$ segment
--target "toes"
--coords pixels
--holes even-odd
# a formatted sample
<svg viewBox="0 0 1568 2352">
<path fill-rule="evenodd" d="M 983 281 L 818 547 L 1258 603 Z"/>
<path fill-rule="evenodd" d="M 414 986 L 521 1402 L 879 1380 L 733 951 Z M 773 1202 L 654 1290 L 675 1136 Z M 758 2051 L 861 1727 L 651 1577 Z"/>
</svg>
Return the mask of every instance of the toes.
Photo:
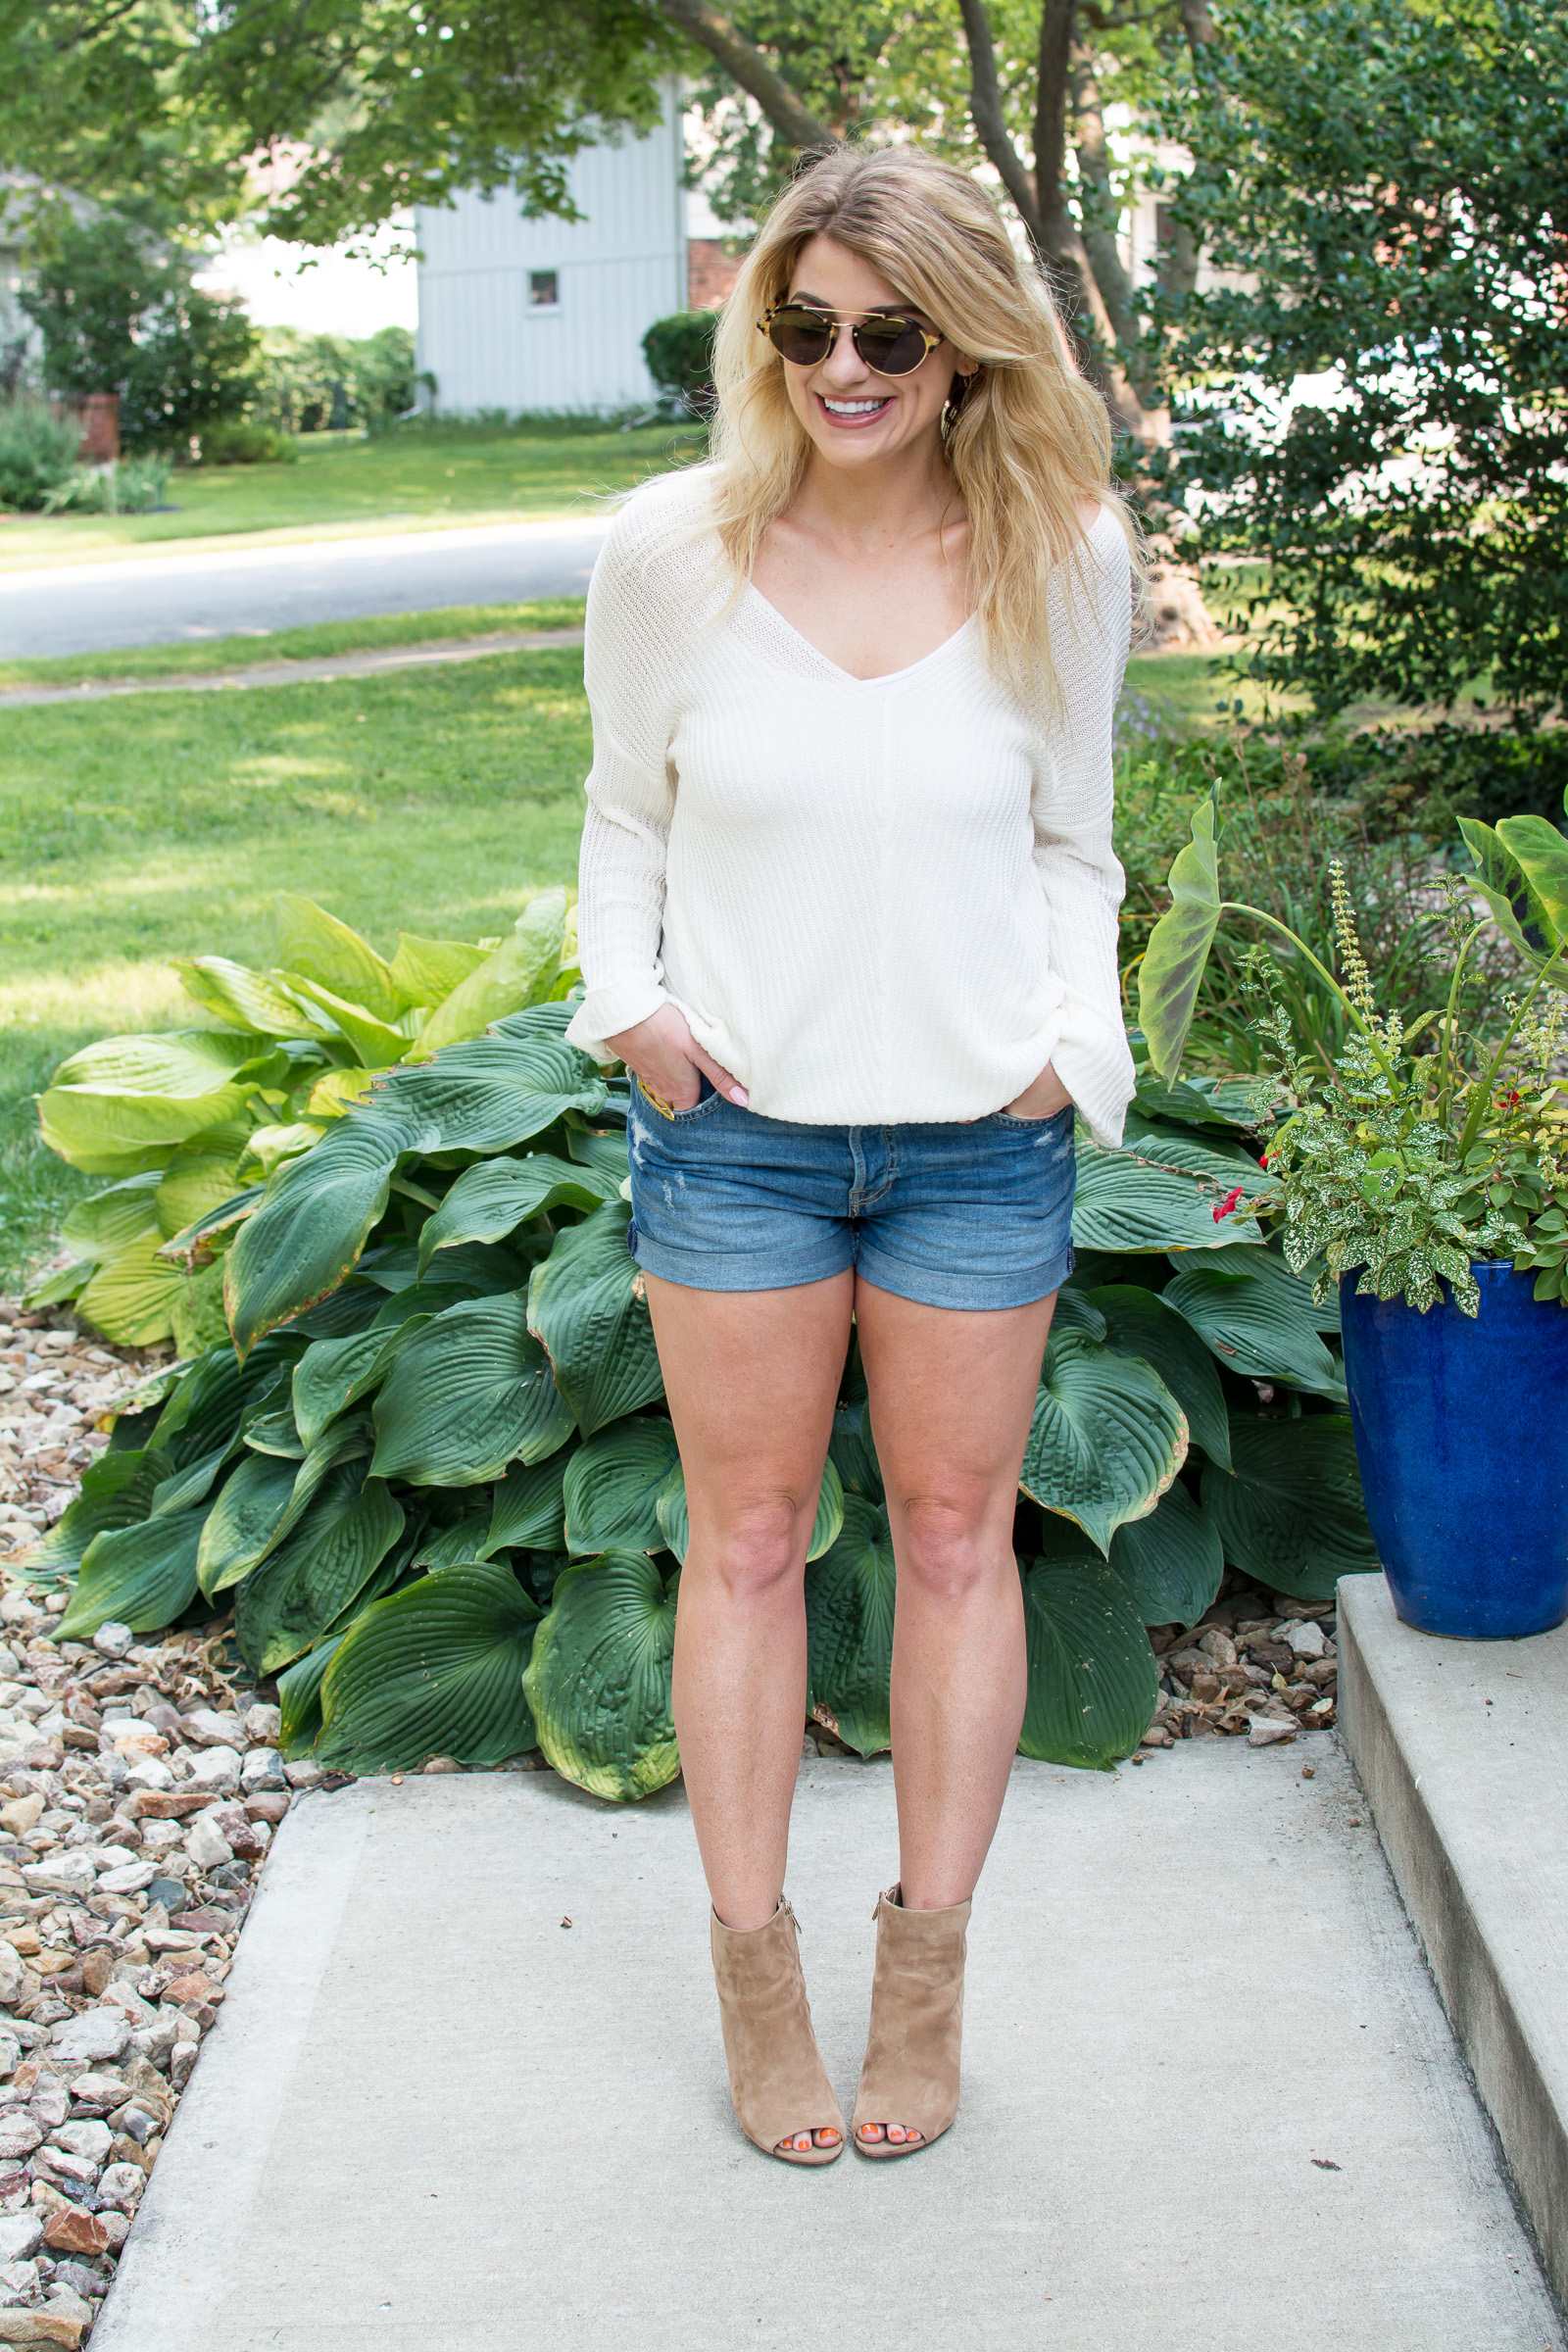
<svg viewBox="0 0 1568 2352">
<path fill-rule="evenodd" d="M 839 2145 L 840 2135 L 837 2129 L 829 2127 L 813 2132 L 814 2143 L 820 2148 Z"/>
<path fill-rule="evenodd" d="M 807 2153 L 810 2150 L 812 2143 L 811 2133 L 808 2131 L 789 2135 L 777 2145 L 781 2150 L 789 2152 Z"/>
<path fill-rule="evenodd" d="M 883 2136 L 883 2127 L 875 2124 L 867 2124 L 859 2127 L 858 2135 L 863 2142 L 874 2143 L 881 2140 Z"/>
</svg>

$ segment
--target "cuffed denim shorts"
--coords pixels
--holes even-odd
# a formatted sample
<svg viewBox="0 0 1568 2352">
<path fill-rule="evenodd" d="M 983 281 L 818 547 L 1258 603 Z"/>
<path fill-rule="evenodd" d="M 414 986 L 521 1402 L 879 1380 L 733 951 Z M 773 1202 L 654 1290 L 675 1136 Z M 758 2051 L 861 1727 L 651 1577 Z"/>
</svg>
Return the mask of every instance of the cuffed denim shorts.
<svg viewBox="0 0 1568 2352">
<path fill-rule="evenodd" d="M 698 1104 L 670 1117 L 632 1084 L 628 1132 L 633 1214 L 627 1246 L 643 1269 L 680 1286 L 719 1292 L 766 1291 L 812 1283 L 853 1267 L 873 1286 L 926 1305 L 971 1310 L 1015 1307 L 1054 1294 L 1073 1267 L 1070 1227 L 1074 1189 L 1072 1106 L 1047 1120 L 1024 1120 L 1000 1111 L 972 1122 L 838 1127 L 773 1120 L 733 1104 L 705 1081 Z"/>
</svg>

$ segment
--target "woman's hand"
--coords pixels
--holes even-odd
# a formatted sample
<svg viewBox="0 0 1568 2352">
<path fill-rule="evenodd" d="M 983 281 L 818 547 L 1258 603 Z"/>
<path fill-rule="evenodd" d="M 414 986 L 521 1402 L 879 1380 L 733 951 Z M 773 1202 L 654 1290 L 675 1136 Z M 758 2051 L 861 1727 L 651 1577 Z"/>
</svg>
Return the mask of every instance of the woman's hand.
<svg viewBox="0 0 1568 2352">
<path fill-rule="evenodd" d="M 711 1058 L 695 1040 L 685 1018 L 674 1005 L 665 1004 L 644 1021 L 607 1041 L 612 1051 L 643 1084 L 646 1091 L 662 1098 L 675 1111 L 692 1109 L 700 1098 L 700 1077 L 705 1074 L 717 1092 L 745 1108 L 750 1098 L 733 1075 Z"/>
<path fill-rule="evenodd" d="M 1049 1120 L 1070 1105 L 1071 1098 L 1049 1061 L 1044 1069 L 1023 1093 L 1005 1106 L 1008 1115 L 1027 1120 Z"/>
</svg>

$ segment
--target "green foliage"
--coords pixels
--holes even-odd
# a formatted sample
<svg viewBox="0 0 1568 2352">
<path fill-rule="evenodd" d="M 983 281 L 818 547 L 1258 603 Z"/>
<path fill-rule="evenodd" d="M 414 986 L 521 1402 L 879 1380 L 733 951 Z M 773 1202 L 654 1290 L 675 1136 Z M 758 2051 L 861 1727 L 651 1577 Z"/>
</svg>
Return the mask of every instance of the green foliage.
<svg viewBox="0 0 1568 2352">
<path fill-rule="evenodd" d="M 1258 612 L 1253 671 L 1276 686 L 1304 687 L 1324 711 L 1368 695 L 1451 706 L 1478 679 L 1513 710 L 1539 714 L 1563 701 L 1568 682 L 1561 606 L 1568 552 L 1568 489 L 1562 462 L 1568 419 L 1568 318 L 1559 295 L 1568 192 L 1568 21 L 1551 0 L 1497 0 L 1484 9 L 1437 9 L 1390 0 L 1227 0 L 1213 40 L 1181 54 L 1159 127 L 1196 159 L 1167 188 L 1172 225 L 1201 244 L 1210 274 L 1201 294 L 1168 280 L 1155 306 L 1164 366 L 1189 392 L 1177 482 L 1204 493 L 1203 543 L 1267 558 L 1274 605 Z"/>
<path fill-rule="evenodd" d="M 0 504 L 15 510 L 41 512 L 74 477 L 80 439 L 80 428 L 69 418 L 55 416 L 44 402 L 22 395 L 0 404 Z"/>
<path fill-rule="evenodd" d="M 642 348 L 650 374 L 670 403 L 698 416 L 712 399 L 711 356 L 719 316 L 716 311 L 685 311 L 656 321 L 642 337 Z"/>
<path fill-rule="evenodd" d="M 264 330 L 254 413 L 263 425 L 284 435 L 360 427 L 380 429 L 413 409 L 416 389 L 414 337 L 405 327 L 392 326 L 360 340 L 325 334 L 308 335 L 288 327 Z M 226 462 L 203 437 L 204 461 Z"/>
</svg>

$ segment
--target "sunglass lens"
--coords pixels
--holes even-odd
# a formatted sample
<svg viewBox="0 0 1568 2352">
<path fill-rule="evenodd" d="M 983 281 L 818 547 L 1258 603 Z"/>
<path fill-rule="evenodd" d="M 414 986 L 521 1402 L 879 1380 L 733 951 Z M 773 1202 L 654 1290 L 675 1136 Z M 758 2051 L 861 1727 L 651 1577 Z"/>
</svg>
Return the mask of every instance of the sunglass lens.
<svg viewBox="0 0 1568 2352">
<path fill-rule="evenodd" d="M 833 341 L 832 329 L 813 314 L 806 311 L 785 310 L 774 313 L 768 323 L 767 332 L 774 347 L 786 361 L 799 366 L 816 366 L 827 356 Z"/>
<path fill-rule="evenodd" d="M 927 343 L 919 328 L 903 319 L 891 318 L 884 320 L 871 319 L 857 326 L 854 331 L 855 342 L 861 358 L 872 370 L 889 375 L 901 375 L 916 368 L 926 356 Z"/>
</svg>

